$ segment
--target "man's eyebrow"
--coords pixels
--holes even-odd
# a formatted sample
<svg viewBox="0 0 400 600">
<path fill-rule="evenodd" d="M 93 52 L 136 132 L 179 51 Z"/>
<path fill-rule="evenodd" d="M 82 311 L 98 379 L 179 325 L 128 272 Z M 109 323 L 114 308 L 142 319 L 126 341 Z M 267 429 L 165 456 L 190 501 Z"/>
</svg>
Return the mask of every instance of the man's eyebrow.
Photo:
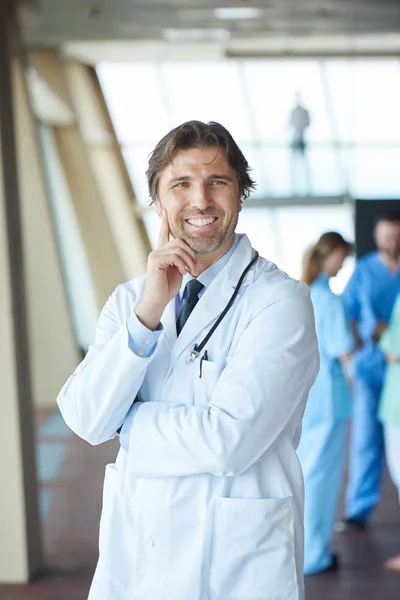
<svg viewBox="0 0 400 600">
<path fill-rule="evenodd" d="M 228 181 L 232 181 L 235 180 L 231 177 L 227 175 L 223 175 L 213 174 L 209 176 L 209 179 L 219 179 Z"/>
<path fill-rule="evenodd" d="M 193 179 L 189 176 L 180 176 L 182 177 L 177 177 L 172 179 L 168 181 L 168 185 L 170 185 L 178 182 L 189 181 Z"/>
<path fill-rule="evenodd" d="M 194 179 L 190 176 L 188 175 L 186 176 L 182 176 L 174 178 L 168 181 L 168 185 L 172 185 L 176 183 L 187 181 L 191 181 Z M 230 182 L 234 180 L 233 178 L 227 175 L 212 174 L 207 178 L 210 180 L 214 179 L 225 180 Z"/>
</svg>

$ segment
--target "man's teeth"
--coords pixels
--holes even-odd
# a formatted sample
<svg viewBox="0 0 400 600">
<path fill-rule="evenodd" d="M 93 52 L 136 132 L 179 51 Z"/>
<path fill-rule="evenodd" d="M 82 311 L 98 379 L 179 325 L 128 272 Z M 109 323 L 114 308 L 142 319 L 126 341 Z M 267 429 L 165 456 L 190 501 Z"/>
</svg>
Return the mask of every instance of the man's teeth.
<svg viewBox="0 0 400 600">
<path fill-rule="evenodd" d="M 200 227 L 205 226 L 209 224 L 211 224 L 217 219 L 215 218 L 210 218 L 206 219 L 188 219 L 188 223 L 197 227 Z"/>
</svg>

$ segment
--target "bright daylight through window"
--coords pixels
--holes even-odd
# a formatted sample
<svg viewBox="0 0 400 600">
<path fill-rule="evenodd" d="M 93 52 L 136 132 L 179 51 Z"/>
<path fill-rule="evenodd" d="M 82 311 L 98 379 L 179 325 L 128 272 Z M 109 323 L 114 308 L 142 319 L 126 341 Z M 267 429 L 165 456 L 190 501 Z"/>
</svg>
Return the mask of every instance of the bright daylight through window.
<svg viewBox="0 0 400 600">
<path fill-rule="evenodd" d="M 229 129 L 253 167 L 258 186 L 241 215 L 239 230 L 245 230 L 258 250 L 293 276 L 300 277 L 302 253 L 310 242 L 328 229 L 336 229 L 350 239 L 354 233 L 350 205 L 341 203 L 348 196 L 360 198 L 397 198 L 400 180 L 400 121 L 397 116 L 400 97 L 400 66 L 398 60 L 352 61 L 337 60 L 271 61 L 172 63 L 100 64 L 98 73 L 139 203 L 145 210 L 144 219 L 151 241 L 155 240 L 158 222 L 153 212 L 148 210 L 148 193 L 145 176 L 148 155 L 156 143 L 169 129 L 189 119 L 220 121 Z M 302 103 L 310 113 L 310 126 L 307 132 L 308 147 L 305 160 L 294 157 L 290 147 L 290 114 L 296 100 L 296 94 L 300 94 Z M 334 285 L 340 291 L 351 271 L 351 259 Z M 315 200 L 313 206 L 301 206 L 310 196 Z"/>
</svg>

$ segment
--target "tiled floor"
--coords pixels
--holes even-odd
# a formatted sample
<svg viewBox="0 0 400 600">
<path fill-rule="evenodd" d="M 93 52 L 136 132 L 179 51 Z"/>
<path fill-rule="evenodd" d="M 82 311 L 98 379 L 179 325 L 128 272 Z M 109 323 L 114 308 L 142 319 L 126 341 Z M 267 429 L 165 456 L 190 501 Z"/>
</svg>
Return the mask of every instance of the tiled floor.
<svg viewBox="0 0 400 600">
<path fill-rule="evenodd" d="M 0 586 L 0 600 L 86 600 L 90 583 L 97 557 L 97 539 L 104 466 L 109 462 L 113 462 L 118 449 L 118 441 L 113 441 L 97 447 L 92 447 L 69 433 L 58 413 L 49 416 L 40 412 L 37 416 L 38 436 L 38 467 L 41 484 L 41 509 L 43 521 L 43 539 L 46 566 L 43 571 L 29 586 Z M 386 558 L 400 551 L 400 510 L 395 490 L 386 478 L 383 499 L 375 515 L 369 532 L 355 535 L 338 536 L 334 543 L 342 558 L 342 567 L 339 574 L 307 577 L 307 600 L 400 600 L 400 577 L 386 572 L 382 566 Z"/>
<path fill-rule="evenodd" d="M 400 552 L 400 510 L 397 496 L 394 488 L 386 476 L 383 494 L 383 498 L 373 518 L 371 526 L 367 532 L 356 534 L 337 535 L 334 541 L 335 548 L 340 555 L 342 567 L 337 574 L 313 576 L 306 577 L 307 600 L 400 600 L 400 576 L 386 571 L 383 566 L 386 559 Z"/>
</svg>

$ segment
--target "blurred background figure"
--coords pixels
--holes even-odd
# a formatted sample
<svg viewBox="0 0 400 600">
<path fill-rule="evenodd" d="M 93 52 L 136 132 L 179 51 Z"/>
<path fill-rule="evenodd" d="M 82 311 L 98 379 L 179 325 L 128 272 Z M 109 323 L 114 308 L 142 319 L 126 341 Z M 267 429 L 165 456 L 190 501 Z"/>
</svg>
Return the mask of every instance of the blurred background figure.
<svg viewBox="0 0 400 600">
<path fill-rule="evenodd" d="M 307 144 L 305 134 L 307 129 L 310 125 L 310 115 L 308 110 L 302 104 L 301 99 L 301 95 L 298 91 L 296 94 L 296 102 L 295 106 L 291 112 L 290 119 L 290 126 L 292 131 L 291 146 L 292 153 L 291 162 L 291 179 L 293 194 L 298 196 L 301 185 L 301 180 L 303 180 L 303 188 L 306 196 L 311 194 L 311 181 L 310 168 L 308 163 L 307 150 Z"/>
<path fill-rule="evenodd" d="M 351 249 L 351 245 L 338 232 L 328 232 L 323 234 L 306 255 L 304 260 L 303 281 L 309 285 L 315 313 L 316 328 L 320 352 L 320 372 L 310 393 L 303 420 L 303 428 L 298 453 L 305 480 L 305 574 L 310 574 L 336 570 L 338 566 L 337 556 L 329 549 L 333 533 L 335 514 L 342 477 L 345 451 L 346 421 L 351 415 L 351 397 L 342 367 L 342 361 L 348 360 L 355 345 L 354 340 L 341 298 L 332 292 L 329 286 L 329 278 L 337 275 Z"/>
<path fill-rule="evenodd" d="M 291 113 L 290 123 L 293 133 L 291 145 L 293 152 L 304 154 L 306 150 L 306 144 L 305 133 L 310 124 L 310 118 L 309 111 L 301 104 L 301 95 L 298 91 L 296 94 L 296 104 Z"/>
<path fill-rule="evenodd" d="M 400 294 L 397 299 L 390 324 L 380 339 L 379 346 L 383 352 L 388 363 L 384 381 L 379 411 L 379 419 L 383 424 L 386 455 L 388 467 L 393 483 L 397 487 L 400 500 Z M 387 561 L 386 566 L 390 569 L 400 573 L 400 554 Z"/>
<path fill-rule="evenodd" d="M 380 498 L 384 453 L 383 432 L 377 414 L 385 370 L 385 362 L 383 354 L 376 343 L 388 325 L 397 296 L 400 292 L 400 213 L 395 212 L 379 215 L 373 233 L 378 251 L 369 253 L 358 260 L 355 270 L 346 287 L 343 296 L 347 310 L 364 344 L 355 354 L 354 367 L 354 402 L 349 461 L 349 479 L 346 496 L 345 517 L 336 524 L 336 532 L 364 530 L 371 514 Z"/>
</svg>

